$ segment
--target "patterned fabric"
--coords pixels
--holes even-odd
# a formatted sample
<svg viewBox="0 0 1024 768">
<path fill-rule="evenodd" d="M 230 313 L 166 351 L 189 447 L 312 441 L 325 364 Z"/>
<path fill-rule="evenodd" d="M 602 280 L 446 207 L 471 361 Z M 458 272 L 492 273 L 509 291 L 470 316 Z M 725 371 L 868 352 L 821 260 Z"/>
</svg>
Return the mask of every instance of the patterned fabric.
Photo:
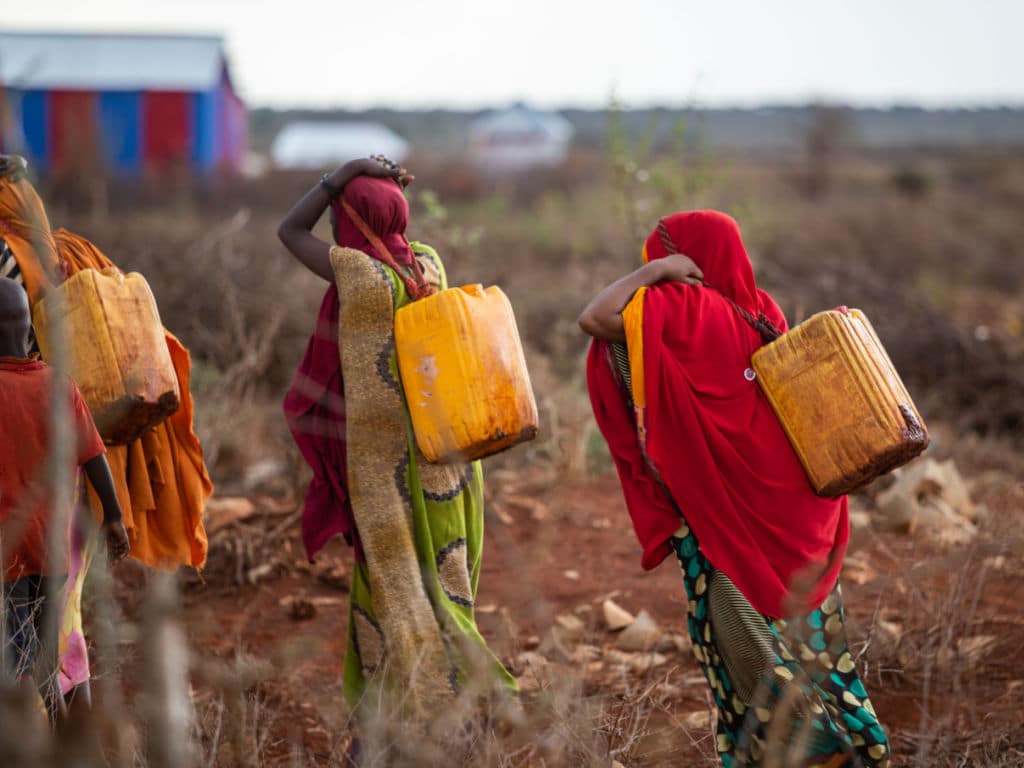
<svg viewBox="0 0 1024 768">
<path fill-rule="evenodd" d="M 762 627 L 751 622 L 752 608 L 720 607 L 713 602 L 720 595 L 709 587 L 719 575 L 701 551 L 695 535 L 685 525 L 673 542 L 680 564 L 688 599 L 688 625 L 694 653 L 712 690 L 718 710 L 717 749 L 724 768 L 759 765 L 769 753 L 776 755 L 778 765 L 814 767 L 835 765 L 836 756 L 849 755 L 848 766 L 860 768 L 888 768 L 890 761 L 888 742 L 857 672 L 846 640 L 841 590 L 838 584 L 820 607 L 806 615 L 784 621 L 761 617 Z M 750 661 L 766 671 L 751 694 L 741 689 L 733 670 Z M 747 658 L 729 658 L 726 654 L 745 647 Z M 728 602 L 743 598 L 737 591 Z"/>
<path fill-rule="evenodd" d="M 709 578 L 708 595 L 712 625 L 721 656 L 730 680 L 743 701 L 752 701 L 761 681 L 771 670 L 775 663 L 774 636 L 770 627 L 770 620 L 757 612 L 724 573 L 716 571 Z"/>
<path fill-rule="evenodd" d="M 7 278 L 13 280 L 23 287 L 25 286 L 25 282 L 16 258 L 5 240 L 0 237 L 0 278 Z M 39 348 L 33 332 L 30 347 L 30 354 L 39 354 Z"/>
<path fill-rule="evenodd" d="M 418 452 L 399 381 L 393 334 L 393 312 L 410 301 L 403 281 L 392 269 L 354 249 L 333 248 L 332 262 L 339 279 L 341 360 L 344 371 L 349 483 L 353 510 L 366 562 L 356 562 L 352 579 L 348 645 L 344 665 L 344 695 L 353 711 L 389 691 L 401 693 L 411 714 L 432 718 L 441 702 L 450 701 L 463 691 L 484 697 L 499 691 L 515 691 L 515 681 L 486 646 L 473 615 L 483 544 L 483 490 L 481 465 L 430 465 Z M 433 250 L 413 244 L 424 274 L 439 288 L 446 288 L 443 267 Z"/>
<path fill-rule="evenodd" d="M 611 349 L 617 371 L 621 377 L 626 392 L 632 394 L 632 381 L 628 349 L 626 343 L 615 342 L 610 344 Z M 631 395 L 630 397 L 630 405 L 633 405 Z"/>
<path fill-rule="evenodd" d="M 15 258 L 6 241 L 0 238 L 0 278 L 8 278 L 14 280 L 23 286 L 24 282 L 20 269 Z"/>
</svg>

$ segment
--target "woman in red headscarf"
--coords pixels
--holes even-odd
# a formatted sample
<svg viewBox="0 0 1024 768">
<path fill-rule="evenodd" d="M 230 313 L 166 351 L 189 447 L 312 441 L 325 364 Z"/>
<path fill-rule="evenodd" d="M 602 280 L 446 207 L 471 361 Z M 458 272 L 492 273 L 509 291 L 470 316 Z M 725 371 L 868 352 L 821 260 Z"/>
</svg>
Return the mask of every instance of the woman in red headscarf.
<svg viewBox="0 0 1024 768">
<path fill-rule="evenodd" d="M 287 214 L 278 231 L 283 244 L 309 269 L 329 282 L 315 329 L 284 405 L 291 432 L 313 472 L 302 519 L 303 539 L 310 559 L 337 533 L 356 548 L 344 674 L 345 701 L 357 712 L 369 701 L 378 718 L 374 732 L 394 748 L 402 733 L 381 731 L 381 695 L 399 693 L 390 701 L 414 718 L 436 719 L 439 711 L 457 718 L 461 701 L 467 718 L 487 693 L 515 691 L 515 681 L 491 653 L 476 626 L 473 612 L 483 544 L 482 474 L 479 463 L 430 465 L 416 448 L 394 355 L 393 313 L 410 302 L 447 287 L 444 266 L 431 247 L 405 239 L 409 210 L 402 190 L 413 178 L 383 157 L 350 162 L 322 180 Z M 329 206 L 335 245 L 320 241 L 309 231 Z M 510 697 L 498 695 L 496 701 L 507 703 Z M 422 756 L 422 743 L 412 745 Z"/>
<path fill-rule="evenodd" d="M 751 354 L 788 326 L 780 308 L 768 294 L 758 288 L 736 221 L 716 211 L 693 211 L 664 218 L 643 245 L 643 267 L 604 289 L 581 314 L 580 325 L 594 339 L 588 361 L 588 384 L 596 419 L 616 464 L 633 525 L 643 549 L 642 566 L 651 570 L 673 551 L 680 561 L 689 602 L 688 621 L 695 656 L 702 666 L 718 706 L 717 747 L 724 766 L 757 765 L 771 753 L 785 766 L 888 766 L 889 748 L 848 649 L 838 577 L 848 538 L 847 498 L 816 497 L 750 366 Z"/>
</svg>

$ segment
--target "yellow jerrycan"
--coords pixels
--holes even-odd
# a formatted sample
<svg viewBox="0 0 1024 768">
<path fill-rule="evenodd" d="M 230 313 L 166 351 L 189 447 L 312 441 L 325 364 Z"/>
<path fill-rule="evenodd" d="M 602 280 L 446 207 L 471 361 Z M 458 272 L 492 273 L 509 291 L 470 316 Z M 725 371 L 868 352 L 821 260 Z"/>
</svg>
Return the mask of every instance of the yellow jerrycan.
<svg viewBox="0 0 1024 768">
<path fill-rule="evenodd" d="M 449 289 L 417 300 L 395 312 L 395 340 L 399 369 L 417 443 L 424 457 L 432 463 L 453 463 L 483 458 L 535 437 L 538 429 L 538 413 L 511 304 L 499 287 L 476 284 Z"/>
<path fill-rule="evenodd" d="M 818 313 L 755 352 L 751 362 L 757 381 L 779 419 L 817 494 L 824 496 L 836 496 L 850 492 L 921 454 L 930 442 L 925 424 L 867 317 L 859 309 L 841 309 Z"/>
<path fill-rule="evenodd" d="M 158 424 L 178 410 L 180 403 L 180 390 L 154 297 L 144 278 L 136 273 L 125 275 L 115 268 L 101 270 L 82 269 L 55 289 L 60 295 L 44 297 L 35 307 L 34 320 L 37 338 L 43 357 L 52 359 L 53 354 L 50 333 L 54 323 L 62 322 L 67 356 L 65 368 L 80 390 L 104 441 L 110 444 L 124 444 L 134 441 L 147 429 Z"/>
</svg>

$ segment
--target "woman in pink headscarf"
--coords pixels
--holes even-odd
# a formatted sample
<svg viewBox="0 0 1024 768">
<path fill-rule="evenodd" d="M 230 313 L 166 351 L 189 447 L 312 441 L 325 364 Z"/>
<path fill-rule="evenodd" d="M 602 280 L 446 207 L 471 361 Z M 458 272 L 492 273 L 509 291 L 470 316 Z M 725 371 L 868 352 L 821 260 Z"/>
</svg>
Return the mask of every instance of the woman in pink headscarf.
<svg viewBox="0 0 1024 768">
<path fill-rule="evenodd" d="M 355 547 L 348 646 L 344 668 L 344 694 L 351 709 L 386 690 L 399 691 L 410 706 L 435 718 L 446 699 L 476 702 L 490 693 L 514 691 L 516 682 L 490 652 L 476 626 L 473 613 L 483 542 L 482 474 L 479 463 L 430 465 L 418 451 L 411 429 L 394 352 L 393 314 L 404 305 L 447 287 L 444 267 L 433 248 L 405 239 L 409 211 L 403 190 L 413 177 L 381 157 L 351 162 L 327 176 L 289 211 L 278 231 L 283 244 L 311 271 L 328 281 L 317 324 L 283 407 L 297 445 L 313 471 L 302 520 L 303 539 L 310 559 L 337 533 Z M 330 206 L 334 245 L 321 241 L 309 231 Z M 369 684 L 376 679 L 388 682 L 384 687 Z"/>
</svg>

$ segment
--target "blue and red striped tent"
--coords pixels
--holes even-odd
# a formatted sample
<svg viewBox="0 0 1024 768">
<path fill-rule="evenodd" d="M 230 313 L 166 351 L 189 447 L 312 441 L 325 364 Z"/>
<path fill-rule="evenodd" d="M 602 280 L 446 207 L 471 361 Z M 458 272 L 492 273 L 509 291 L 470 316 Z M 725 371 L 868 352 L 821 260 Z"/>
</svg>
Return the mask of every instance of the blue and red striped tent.
<svg viewBox="0 0 1024 768">
<path fill-rule="evenodd" d="M 129 176 L 184 165 L 201 174 L 240 170 L 247 143 L 248 113 L 232 86 L 221 37 L 214 36 L 173 36 L 52 33 L 0 33 L 0 144 L 5 152 L 24 153 L 41 173 L 54 173 L 73 167 L 82 157 L 99 157 L 106 168 Z"/>
</svg>

